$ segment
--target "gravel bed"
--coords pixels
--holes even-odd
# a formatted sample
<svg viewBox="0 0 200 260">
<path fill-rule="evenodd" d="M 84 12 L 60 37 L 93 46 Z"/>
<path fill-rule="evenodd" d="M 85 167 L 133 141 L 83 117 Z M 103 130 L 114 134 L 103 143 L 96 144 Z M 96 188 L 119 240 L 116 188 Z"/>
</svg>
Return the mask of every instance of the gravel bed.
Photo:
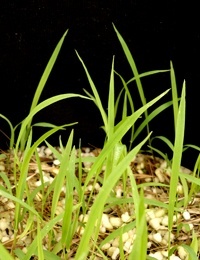
<svg viewBox="0 0 200 260">
<path fill-rule="evenodd" d="M 156 259 L 161 260 L 168 259 L 168 240 L 170 236 L 171 245 L 177 245 L 177 249 L 169 260 L 183 260 L 187 259 L 187 253 L 181 244 L 191 244 L 193 230 L 199 236 L 199 223 L 200 213 L 199 202 L 200 194 L 196 194 L 196 197 L 192 199 L 187 208 L 182 208 L 179 213 L 174 216 L 174 221 L 173 232 L 170 233 L 168 229 L 168 216 L 166 210 L 162 208 L 146 205 L 146 218 L 148 225 L 148 255 Z M 138 185 L 144 182 L 153 182 L 169 184 L 171 170 L 166 161 L 160 158 L 145 154 L 138 154 L 132 161 L 130 165 Z M 106 209 L 102 217 L 98 242 L 100 243 L 105 239 L 111 232 L 134 221 L 134 212 L 133 205 L 128 204 L 123 206 L 116 206 Z M 13 241 L 13 228 L 15 204 L 4 197 L 0 196 L 0 242 L 9 250 L 11 250 Z M 40 156 L 44 182 L 51 184 L 59 170 L 59 161 L 52 153 L 50 149 L 43 146 L 37 149 Z M 144 189 L 144 197 L 150 199 L 154 199 L 168 204 L 168 196 L 169 188 L 161 186 L 153 187 L 149 186 Z M 34 156 L 29 165 L 29 170 L 27 180 L 30 191 L 32 191 L 42 184 L 39 178 L 39 170 Z M 108 259 L 119 259 L 120 249 L 120 239 L 117 237 L 103 245 L 101 249 Z M 0 158 L 0 172 L 6 172 L 10 181 L 13 184 L 12 167 L 12 154 L 9 152 L 2 152 Z M 77 229 L 77 233 L 73 240 L 74 244 L 70 247 L 72 248 L 68 259 L 72 259 L 77 249 L 78 242 L 84 231 L 84 223 L 87 223 L 89 212 L 87 214 L 79 216 L 80 225 Z M 136 235 L 136 231 L 134 227 L 122 235 L 123 248 L 125 256 L 128 256 L 131 251 Z M 34 238 L 34 234 L 27 234 L 17 241 L 17 247 L 26 253 L 28 247 Z M 94 188 L 93 197 L 93 201 L 101 188 L 101 184 L 97 182 L 93 188 L 93 181 L 88 185 L 85 195 L 85 200 L 87 204 L 89 192 Z M 84 157 L 98 156 L 102 149 L 93 149 L 86 147 L 82 149 L 81 156 Z M 65 197 L 66 189 L 63 187 L 56 210 L 57 215 L 64 211 Z M 122 182 L 118 182 L 113 192 L 116 198 L 124 198 Z M 34 199 L 35 209 L 40 213 L 41 207 L 42 194 L 37 193 Z M 45 206 L 45 213 L 44 220 L 48 221 L 50 215 L 51 199 L 50 197 Z M 55 240 L 59 241 L 61 237 L 61 227 L 62 223 L 58 223 L 54 230 Z M 180 201 L 183 197 L 183 186 L 179 183 L 177 187 L 177 196 Z M 83 181 L 92 164 L 86 161 L 83 165 L 84 170 L 83 175 Z M 44 238 L 43 243 L 44 249 L 48 247 L 48 238 Z M 181 166 L 181 172 L 190 174 L 191 171 Z M 102 259 L 97 250 L 95 258 L 87 258 L 90 259 Z M 6 187 L 5 182 L 0 176 L 0 185 Z M 27 226 L 27 219 L 24 219 L 22 230 Z M 126 192 L 126 198 L 131 197 L 131 193 Z M 74 191 L 74 203 L 76 203 L 76 191 Z M 130 186 L 129 179 L 126 186 Z M 19 237 L 21 232 L 19 228 Z M 10 163 L 8 164 L 8 158 Z M 58 255 L 62 258 L 62 255 Z M 36 257 L 31 259 L 37 259 Z"/>
</svg>

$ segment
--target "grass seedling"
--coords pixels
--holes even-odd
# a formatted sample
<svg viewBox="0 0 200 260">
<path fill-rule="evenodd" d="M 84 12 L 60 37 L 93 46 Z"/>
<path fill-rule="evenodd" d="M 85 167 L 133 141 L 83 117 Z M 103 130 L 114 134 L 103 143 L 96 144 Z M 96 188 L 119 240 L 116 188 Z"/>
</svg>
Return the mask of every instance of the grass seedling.
<svg viewBox="0 0 200 260">
<path fill-rule="evenodd" d="M 186 87 L 184 82 L 180 99 L 178 96 L 175 75 L 172 63 L 169 70 L 155 70 L 139 74 L 131 53 L 126 43 L 113 24 L 115 32 L 134 76 L 127 81 L 114 68 L 115 56 L 111 63 L 107 108 L 103 107 L 102 100 L 86 66 L 80 55 L 76 52 L 86 74 L 92 93 L 84 89 L 86 96 L 72 93 L 63 94 L 52 97 L 39 103 L 40 96 L 56 60 L 68 31 L 64 33 L 57 45 L 45 69 L 35 93 L 29 114 L 18 126 L 13 127 L 10 121 L 0 113 L 0 117 L 8 123 L 11 131 L 9 164 L 13 166 L 8 175 L 1 162 L 7 158 L 6 153 L 0 155 L 1 172 L 0 197 L 12 202 L 14 218 L 13 234 L 11 239 L 0 243 L 0 250 L 3 258 L 11 260 L 17 258 L 21 260 L 38 259 L 70 259 L 81 260 L 98 258 L 103 259 L 131 259 L 150 260 L 157 259 L 153 251 L 160 248 L 164 248 L 168 258 L 174 254 L 179 255 L 180 247 L 175 240 L 170 240 L 170 235 L 181 235 L 184 229 L 190 241 L 181 245 L 185 250 L 187 259 L 196 260 L 199 251 L 198 244 L 198 235 L 195 230 L 190 230 L 190 223 L 174 223 L 174 217 L 182 214 L 199 189 L 200 156 L 198 157 L 192 174 L 185 173 L 180 170 L 182 153 L 189 148 L 200 150 L 196 145 L 184 145 L 185 115 L 185 97 Z M 94 102 L 101 114 L 105 136 L 104 144 L 98 156 L 83 157 L 80 144 L 77 150 L 73 145 L 74 130 L 72 130 L 66 144 L 62 144 L 62 138 L 59 139 L 59 150 L 51 145 L 47 140 L 49 136 L 75 123 L 56 126 L 46 122 L 32 124 L 33 117 L 44 108 L 58 101 L 74 97 L 83 98 Z M 142 82 L 142 78 L 147 76 L 170 71 L 172 100 L 153 108 L 170 90 L 165 91 L 151 101 L 146 102 Z M 167 160 L 167 173 L 163 182 L 155 174 L 155 165 L 150 165 L 143 172 L 141 164 L 138 170 L 134 160 L 147 141 L 151 149 Z M 162 136 L 152 137 L 148 123 L 170 106 L 173 106 L 175 137 L 174 142 Z M 159 232 L 160 226 L 156 225 L 155 231 L 149 221 L 148 216 L 160 210 L 168 219 L 168 241 L 164 244 L 161 239 L 152 241 L 154 247 L 149 249 L 149 237 Z M 161 151 L 150 145 L 155 138 L 162 140 L 172 151 L 173 155 L 171 159 Z M 43 142 L 55 156 L 47 158 L 47 163 L 43 162 L 38 149 Z M 135 82 L 141 101 L 141 107 L 136 110 L 132 95 L 134 89 L 129 86 Z M 46 127 L 50 129 L 33 143 L 33 127 Z M 136 144 L 136 138 L 146 126 L 148 135 L 141 141 Z M 115 77 L 119 77 L 122 85 L 121 90 L 117 96 L 115 86 Z M 131 131 L 129 149 L 123 142 L 123 137 Z M 32 160 L 35 160 L 36 171 L 31 170 Z M 177 192 L 178 184 L 183 190 L 181 197 Z M 136 128 L 136 124 L 144 113 L 144 119 Z M 0 217 L 0 236 L 2 233 L 3 222 Z M 24 247 L 22 243 L 27 239 L 32 241 Z M 128 219 L 122 221 L 122 216 L 128 213 Z M 54 157 L 59 161 L 59 165 L 53 164 Z M 47 178 L 45 167 L 51 169 Z M 16 128 L 21 125 L 16 139 Z M 111 226 L 111 217 L 116 221 Z M 117 195 L 118 187 L 123 191 Z M 103 226 L 103 220 L 107 222 L 107 227 Z M 163 198 L 160 193 L 166 193 Z M 122 109 L 119 107 L 122 100 Z M 147 177 L 147 181 L 142 180 Z"/>
</svg>

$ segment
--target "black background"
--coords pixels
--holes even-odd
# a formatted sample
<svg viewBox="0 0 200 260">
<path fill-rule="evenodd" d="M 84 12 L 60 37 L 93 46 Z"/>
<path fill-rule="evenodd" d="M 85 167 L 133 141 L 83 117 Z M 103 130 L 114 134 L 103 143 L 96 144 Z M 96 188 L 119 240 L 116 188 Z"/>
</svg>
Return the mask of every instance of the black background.
<svg viewBox="0 0 200 260">
<path fill-rule="evenodd" d="M 57 43 L 65 31 L 69 30 L 57 61 L 45 87 L 40 101 L 55 95 L 70 92 L 84 94 L 83 89 L 91 90 L 83 69 L 74 51 L 76 49 L 84 61 L 98 90 L 105 108 L 107 104 L 109 81 L 112 59 L 115 54 L 115 70 L 121 74 L 128 81 L 132 76 L 130 68 L 126 60 L 111 23 L 113 23 L 124 38 L 132 53 L 140 73 L 156 69 L 169 69 L 170 59 L 173 63 L 177 79 L 179 96 L 185 79 L 187 98 L 185 144 L 189 143 L 200 146 L 199 129 L 199 80 L 200 36 L 198 8 L 191 3 L 187 5 L 176 1 L 143 1 L 139 0 L 127 1 L 118 0 L 114 1 L 73 1 L 34 1 L 29 1 L 1 1 L 0 16 L 0 68 L 1 90 L 0 113 L 7 117 L 15 125 L 25 118 L 29 111 L 33 96 L 40 78 L 49 59 Z M 99 147 L 103 146 L 104 132 L 100 128 L 102 121 L 99 113 L 94 104 L 90 101 L 78 99 L 69 99 L 51 106 L 42 111 L 34 118 L 34 122 L 44 121 L 54 123 L 58 125 L 78 121 L 78 125 L 74 126 L 75 131 L 74 142 L 77 146 L 80 138 L 83 146 L 90 144 Z M 165 73 L 142 80 L 147 102 L 170 87 L 169 73 Z M 154 136 L 163 135 L 167 137 L 173 142 L 174 134 L 172 109 L 161 114 L 151 123 L 150 128 Z M 197 155 L 196 151 L 188 150 L 183 157 L 185 166 L 192 167 Z M 65 144 L 72 127 L 66 131 L 58 133 L 48 139 L 52 145 L 57 145 L 60 133 Z M 4 135 L 0 132 L 0 149 L 8 148 L 9 143 Z M 10 132 L 6 123 L 0 118 L 0 130 L 9 136 Z M 137 109 L 141 105 L 138 101 L 137 91 L 133 89 L 133 99 Z M 34 140 L 40 136 L 43 130 L 34 128 Z M 164 152 L 168 152 L 168 148 L 158 142 L 158 147 Z M 116 78 L 116 91 L 119 91 L 119 82 Z M 171 99 L 170 93 L 162 102 Z M 143 133 L 141 139 L 147 134 Z"/>
</svg>

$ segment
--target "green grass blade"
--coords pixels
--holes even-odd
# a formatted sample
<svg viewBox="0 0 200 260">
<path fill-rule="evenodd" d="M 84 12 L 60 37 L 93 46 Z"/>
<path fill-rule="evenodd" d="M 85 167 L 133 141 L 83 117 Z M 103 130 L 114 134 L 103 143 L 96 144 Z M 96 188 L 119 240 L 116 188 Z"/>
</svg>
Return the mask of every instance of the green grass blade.
<svg viewBox="0 0 200 260">
<path fill-rule="evenodd" d="M 18 183 L 18 185 L 16 191 L 16 196 L 19 201 L 21 201 L 22 200 L 25 189 L 26 180 L 27 176 L 28 169 L 30 160 L 34 152 L 37 148 L 44 140 L 57 131 L 61 128 L 61 129 L 65 126 L 60 126 L 62 127 L 57 127 L 48 131 L 39 138 L 33 145 L 33 146 L 28 149 L 27 150 L 26 156 L 25 156 L 20 168 L 21 173 L 20 176 Z M 16 203 L 15 214 L 15 231 L 17 232 L 20 215 L 20 205 L 23 205 L 20 203 Z M 14 201 L 14 198 L 13 199 Z"/>
<path fill-rule="evenodd" d="M 125 134 L 132 126 L 135 122 L 141 115 L 146 109 L 155 103 L 166 94 L 169 90 L 167 90 L 151 101 L 149 102 L 144 106 L 136 111 L 135 112 L 135 113 L 125 119 L 115 131 L 109 142 L 104 145 L 104 149 L 103 149 L 98 157 L 98 159 L 93 165 L 90 171 L 87 176 L 86 180 L 85 181 L 85 187 L 89 182 L 90 180 L 98 169 L 99 169 L 107 156 L 113 149 L 116 144 L 116 143 L 120 142 L 122 138 Z"/>
<path fill-rule="evenodd" d="M 41 228 L 40 225 L 41 224 L 39 219 L 37 219 L 37 237 L 36 235 L 37 239 L 37 246 L 38 258 L 39 260 L 43 260 L 44 258 L 43 246 L 42 241 L 41 231 L 40 228 Z"/>
<path fill-rule="evenodd" d="M 62 94 L 49 98 L 42 102 L 32 109 L 32 110 L 29 114 L 24 120 L 22 123 L 20 131 L 18 135 L 17 141 L 16 144 L 16 150 L 20 149 L 19 148 L 19 145 L 21 141 L 24 136 L 25 131 L 26 133 L 27 128 L 31 121 L 34 115 L 46 107 L 52 104 L 65 99 L 74 97 L 78 97 L 86 99 L 90 99 L 89 98 L 78 94 L 73 94 L 68 93 L 70 94 Z"/>
<path fill-rule="evenodd" d="M 62 239 L 61 237 L 62 244 L 66 246 L 66 250 L 68 251 L 70 250 L 70 246 L 72 242 L 72 239 L 74 234 L 72 229 L 74 224 L 73 211 L 73 193 L 75 185 L 75 177 L 76 179 L 75 172 L 75 157 L 76 159 L 75 152 L 75 148 L 73 148 L 69 161 L 68 170 L 67 169 L 66 180 L 66 189 L 65 208 L 65 212 L 63 220 L 62 233 Z"/>
<path fill-rule="evenodd" d="M 141 191 L 140 196 L 138 204 L 137 212 L 136 223 L 136 239 L 134 242 L 133 248 L 130 254 L 128 259 L 130 260 L 135 259 L 146 260 L 147 252 L 147 228 L 146 217 L 144 200 L 144 196 L 142 190 Z M 135 191 L 134 194 L 135 196 Z"/>
<path fill-rule="evenodd" d="M 11 260 L 15 260 L 14 259 L 10 254 L 0 242 L 0 249 L 1 255 L 1 259 Z"/>
<path fill-rule="evenodd" d="M 76 52 L 76 53 L 84 69 L 88 79 L 90 85 L 93 92 L 94 96 L 95 103 L 99 109 L 102 117 L 105 128 L 106 134 L 108 131 L 108 121 L 107 116 L 104 109 L 99 95 L 97 90 L 91 77 L 83 61 L 79 55 L 77 51 Z"/>
<path fill-rule="evenodd" d="M 181 163 L 184 136 L 185 124 L 185 83 L 184 81 L 182 92 L 181 99 L 179 107 L 177 120 L 176 125 L 176 129 L 175 140 L 173 157 L 172 162 L 172 169 L 170 181 L 169 202 L 169 209 L 168 213 L 169 219 L 169 229 L 171 232 L 173 225 L 173 219 L 174 209 L 176 201 L 176 191 L 178 183 L 179 174 Z M 170 247 L 170 242 L 169 245 Z"/>
<path fill-rule="evenodd" d="M 174 114 L 174 122 L 175 132 L 176 130 L 177 123 L 178 109 L 178 97 L 177 90 L 176 79 L 174 70 L 172 62 L 170 62 L 170 75 L 171 79 L 172 93 L 173 108 Z"/>
<path fill-rule="evenodd" d="M 132 71 L 135 78 L 136 83 L 140 97 L 143 107 L 146 103 L 146 100 L 143 89 L 139 74 L 134 60 L 130 51 L 126 43 L 114 25 L 113 23 L 113 26 L 119 41 L 121 45 L 125 55 L 127 59 Z M 146 110 L 145 112 L 145 117 L 149 116 L 148 115 L 148 113 Z M 149 134 L 149 128 L 147 124 L 147 131 Z"/>
<path fill-rule="evenodd" d="M 141 126 L 138 126 L 132 138 L 131 139 L 131 143 L 133 142 L 144 128 L 144 127 L 158 115 L 163 111 L 168 108 L 168 107 L 172 105 L 172 101 L 168 101 L 170 102 L 167 102 L 163 104 L 158 107 L 147 116 L 149 117 L 145 118 L 145 120 L 139 125 Z M 151 141 L 153 140 L 152 138 Z"/>
<path fill-rule="evenodd" d="M 65 38 L 68 32 L 68 30 L 65 31 L 65 32 L 56 46 L 56 47 L 50 58 L 42 76 L 39 83 L 34 96 L 30 110 L 30 112 L 35 108 L 38 103 L 40 97 L 46 83 L 49 76 L 56 61 L 61 48 Z"/>
<path fill-rule="evenodd" d="M 142 73 L 138 74 L 137 77 L 136 76 L 130 79 L 127 83 L 127 85 L 136 80 L 136 78 L 141 78 L 144 77 L 160 73 L 168 72 L 171 70 L 167 69 L 169 70 L 157 70 L 149 71 Z"/>
<path fill-rule="evenodd" d="M 9 144 L 10 147 L 8 148 L 12 149 L 14 144 L 15 132 L 13 127 L 11 123 L 8 118 L 1 114 L 0 113 L 0 117 L 4 119 L 9 125 L 11 133 L 10 138 L 10 146 Z"/>
<path fill-rule="evenodd" d="M 115 119 L 115 101 L 114 84 L 114 57 L 113 59 L 111 72 L 110 79 L 109 95 L 108 98 L 108 125 L 107 132 L 106 132 L 108 140 L 112 135 L 114 131 Z"/>
<path fill-rule="evenodd" d="M 92 235 L 93 234 L 96 221 L 100 219 L 102 214 L 103 208 L 107 198 L 113 187 L 124 171 L 128 166 L 133 157 L 136 155 L 144 143 L 148 140 L 149 136 L 148 136 L 131 151 L 127 155 L 113 170 L 108 177 L 104 183 L 98 195 L 97 196 L 95 201 L 91 208 L 89 218 L 85 228 L 85 230 L 81 239 L 77 252 L 75 256 L 75 260 L 87 259 L 86 258 L 88 253 L 89 247 L 89 242 Z"/>
<path fill-rule="evenodd" d="M 41 239 L 43 239 L 49 232 L 53 230 L 54 226 L 60 221 L 63 219 L 64 212 L 62 213 L 49 221 L 47 225 L 43 226 L 45 227 L 41 230 Z M 28 248 L 26 255 L 20 260 L 30 260 L 33 255 L 37 255 L 37 235 L 31 244 Z"/>
<path fill-rule="evenodd" d="M 65 177 L 67 177 L 66 174 L 67 174 L 66 169 L 68 169 L 69 159 L 70 153 L 72 148 L 73 136 L 73 130 L 72 130 L 68 139 L 66 147 L 63 153 L 62 154 L 62 160 L 60 163 L 59 173 L 56 176 L 53 182 L 55 184 L 54 188 L 54 192 L 52 201 L 51 214 L 51 218 L 53 218 L 54 217 L 57 205 L 60 195 L 61 191 L 64 181 Z"/>
</svg>

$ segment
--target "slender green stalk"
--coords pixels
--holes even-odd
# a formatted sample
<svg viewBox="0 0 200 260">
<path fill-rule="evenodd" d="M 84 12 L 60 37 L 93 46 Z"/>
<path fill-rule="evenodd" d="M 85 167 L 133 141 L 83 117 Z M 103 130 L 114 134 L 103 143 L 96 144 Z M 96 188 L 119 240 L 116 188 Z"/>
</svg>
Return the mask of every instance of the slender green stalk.
<svg viewBox="0 0 200 260">
<path fill-rule="evenodd" d="M 55 63 L 61 48 L 68 31 L 67 29 L 65 32 L 56 46 L 56 47 L 49 60 L 42 76 L 40 80 L 37 88 L 31 105 L 30 112 L 31 113 L 32 111 L 37 105 L 42 92 L 49 76 Z M 33 118 L 31 118 L 26 127 L 25 131 L 23 131 L 23 138 L 20 139 L 20 149 L 23 151 L 25 147 L 26 141 L 28 137 L 30 130 L 32 119 Z"/>
<path fill-rule="evenodd" d="M 169 213 L 168 211 L 169 219 L 169 230 L 172 231 L 173 224 L 173 220 L 174 208 L 176 204 L 176 193 L 178 182 L 179 175 L 179 171 L 181 164 L 182 153 L 183 147 L 184 134 L 185 126 L 185 83 L 184 81 L 182 92 L 181 99 L 179 107 L 176 125 L 176 132 L 175 137 L 174 150 L 172 162 L 172 169 L 170 181 L 169 200 Z M 170 248 L 170 244 L 169 242 L 169 246 Z"/>
</svg>

